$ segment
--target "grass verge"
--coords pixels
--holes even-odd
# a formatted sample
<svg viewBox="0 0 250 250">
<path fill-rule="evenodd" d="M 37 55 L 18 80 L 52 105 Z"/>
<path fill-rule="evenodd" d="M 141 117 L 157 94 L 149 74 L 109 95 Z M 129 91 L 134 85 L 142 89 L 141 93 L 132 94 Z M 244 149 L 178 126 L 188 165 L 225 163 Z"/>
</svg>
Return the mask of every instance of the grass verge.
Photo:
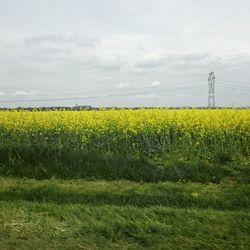
<svg viewBox="0 0 250 250">
<path fill-rule="evenodd" d="M 58 180 L 54 179 L 41 181 L 26 179 L 2 178 L 0 180 L 0 249 L 35 249 L 63 249 L 214 249 L 248 249 L 250 242 L 250 186 L 233 183 L 216 184 L 186 183 L 138 183 L 126 181 L 111 181 Z"/>
</svg>

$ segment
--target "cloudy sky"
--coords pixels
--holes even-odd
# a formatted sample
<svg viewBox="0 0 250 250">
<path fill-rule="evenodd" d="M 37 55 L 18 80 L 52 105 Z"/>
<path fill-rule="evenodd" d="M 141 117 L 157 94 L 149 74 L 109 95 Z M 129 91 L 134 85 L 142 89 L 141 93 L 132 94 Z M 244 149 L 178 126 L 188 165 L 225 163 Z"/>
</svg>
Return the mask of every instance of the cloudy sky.
<svg viewBox="0 0 250 250">
<path fill-rule="evenodd" d="M 209 71 L 215 71 L 216 79 L 216 105 L 223 106 L 250 105 L 250 0 L 244 0 L 141 0 L 4 0 L 0 0 L 0 107 L 70 105 L 114 106 L 207 106 L 207 79 Z"/>
</svg>

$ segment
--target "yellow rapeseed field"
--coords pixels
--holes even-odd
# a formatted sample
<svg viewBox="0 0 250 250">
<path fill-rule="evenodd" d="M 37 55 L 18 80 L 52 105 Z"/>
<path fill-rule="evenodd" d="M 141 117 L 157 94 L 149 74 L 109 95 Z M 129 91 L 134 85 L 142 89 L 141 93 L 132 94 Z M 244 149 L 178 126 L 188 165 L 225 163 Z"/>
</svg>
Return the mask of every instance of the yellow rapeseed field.
<svg viewBox="0 0 250 250">
<path fill-rule="evenodd" d="M 39 143 L 46 139 L 46 143 L 60 140 L 63 144 L 73 140 L 83 145 L 91 143 L 100 148 L 105 149 L 105 147 L 113 150 L 122 148 L 140 150 L 150 153 L 160 149 L 163 150 L 171 146 L 183 148 L 198 149 L 206 148 L 223 150 L 248 150 L 250 138 L 250 110 L 227 109 L 223 110 L 178 110 L 156 109 L 141 109 L 137 110 L 111 110 L 89 111 L 48 111 L 44 112 L 12 111 L 0 111 L 0 129 L 2 142 L 10 142 L 22 143 L 27 142 L 36 144 L 39 137 Z"/>
<path fill-rule="evenodd" d="M 233 171 L 239 171 L 238 167 L 247 170 L 250 163 L 250 110 L 230 109 L 219 110 L 193 109 L 181 110 L 159 109 L 147 109 L 128 110 L 70 111 L 0 111 L 0 173 L 13 176 L 23 176 L 35 178 L 48 178 L 56 175 L 61 178 L 78 177 L 120 179 L 155 181 L 173 179 L 177 180 L 183 178 L 195 180 L 220 181 L 223 176 L 230 176 Z M 190 172 L 195 173 L 195 178 L 190 176 Z M 199 168 L 206 174 L 201 176 Z M 233 164 L 235 168 L 229 168 Z M 229 166 L 226 170 L 224 165 Z M 220 172 L 215 175 L 215 171 Z"/>
</svg>

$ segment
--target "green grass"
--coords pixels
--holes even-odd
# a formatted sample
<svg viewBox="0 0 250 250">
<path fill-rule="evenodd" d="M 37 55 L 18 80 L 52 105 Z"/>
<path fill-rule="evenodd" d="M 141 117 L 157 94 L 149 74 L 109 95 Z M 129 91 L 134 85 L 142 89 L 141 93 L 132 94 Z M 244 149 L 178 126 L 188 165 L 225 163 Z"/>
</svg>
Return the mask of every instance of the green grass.
<svg viewBox="0 0 250 250">
<path fill-rule="evenodd" d="M 84 149 L 66 148 L 47 148 L 42 146 L 22 147 L 0 146 L 0 175 L 14 177 L 22 177 L 40 179 L 56 178 L 65 179 L 80 178 L 96 180 L 96 179 L 105 180 L 117 180 L 124 179 L 132 181 L 158 182 L 165 181 L 191 181 L 205 183 L 213 182 L 218 183 L 228 178 L 244 183 L 250 183 L 250 160 L 249 156 L 242 157 L 242 159 L 233 160 L 226 162 L 221 160 L 215 161 L 203 159 L 192 155 L 186 156 L 181 152 L 174 152 L 152 157 L 147 157 L 142 155 L 124 154 L 108 152 L 88 151 Z"/>
<path fill-rule="evenodd" d="M 213 184 L 206 185 L 197 183 L 171 183 L 171 182 L 152 184 L 128 182 L 129 181 L 115 181 L 111 182 L 99 181 L 95 181 L 89 182 L 81 180 L 61 181 L 55 179 L 43 181 L 12 179 L 5 179 L 1 178 L 0 201 L 14 201 L 19 200 L 35 202 L 51 202 L 59 204 L 71 203 L 72 204 L 107 205 L 123 206 L 130 205 L 140 207 L 158 206 L 161 205 L 170 207 L 189 208 L 210 208 L 224 210 L 244 209 L 250 207 L 250 184 L 240 185 L 234 183 L 228 184 L 221 184 L 217 185 Z"/>
<path fill-rule="evenodd" d="M 221 184 L 181 183 L 168 182 L 162 183 L 138 183 L 126 181 L 95 181 L 73 180 L 60 180 L 54 179 L 42 181 L 27 179 L 0 178 L 0 249 L 51 249 L 248 249 L 250 242 L 250 185 L 231 182 Z"/>
</svg>

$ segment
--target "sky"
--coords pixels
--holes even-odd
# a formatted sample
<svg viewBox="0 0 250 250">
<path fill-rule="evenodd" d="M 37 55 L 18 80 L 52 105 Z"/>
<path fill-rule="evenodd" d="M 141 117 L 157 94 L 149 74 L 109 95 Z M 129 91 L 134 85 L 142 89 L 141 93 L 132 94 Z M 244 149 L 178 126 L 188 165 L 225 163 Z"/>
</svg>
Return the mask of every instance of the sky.
<svg viewBox="0 0 250 250">
<path fill-rule="evenodd" d="M 250 0 L 244 0 L 140 0 L 0 0 L 0 107 L 35 106 L 61 106 L 90 105 L 95 107 L 174 106 L 207 106 L 208 96 L 208 73 L 214 71 L 216 76 L 215 91 L 216 106 L 250 106 Z"/>
</svg>

